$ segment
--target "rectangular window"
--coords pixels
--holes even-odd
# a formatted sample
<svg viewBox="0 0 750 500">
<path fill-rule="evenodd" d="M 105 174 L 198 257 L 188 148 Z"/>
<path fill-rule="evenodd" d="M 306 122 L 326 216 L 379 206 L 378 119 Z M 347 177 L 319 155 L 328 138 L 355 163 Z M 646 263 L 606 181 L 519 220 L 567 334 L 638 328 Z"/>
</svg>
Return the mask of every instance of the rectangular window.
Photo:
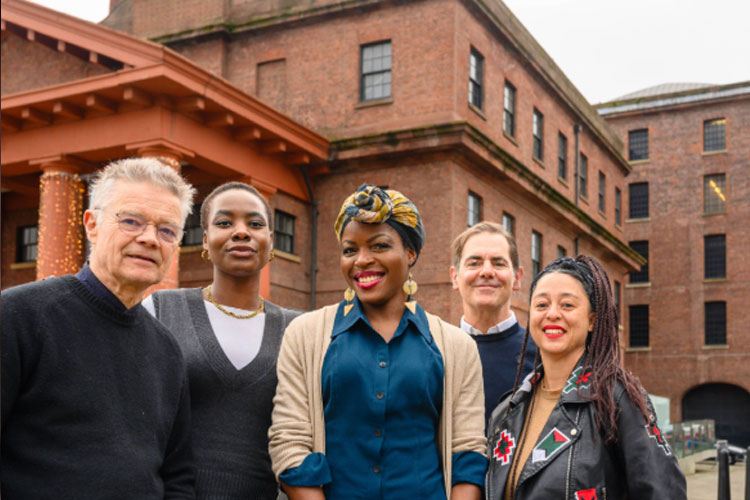
<svg viewBox="0 0 750 500">
<path fill-rule="evenodd" d="M 705 345 L 726 345 L 726 302 L 721 301 L 717 302 L 705 302 Z"/>
<path fill-rule="evenodd" d="M 725 174 L 704 175 L 704 212 L 709 213 L 726 212 L 726 207 Z"/>
<path fill-rule="evenodd" d="M 726 246 L 725 235 L 721 234 L 719 235 L 709 235 L 704 237 L 704 265 L 705 279 L 715 279 L 726 278 Z"/>
<path fill-rule="evenodd" d="M 645 218 L 649 218 L 649 186 L 647 182 L 643 182 L 641 183 L 634 183 L 629 185 L 629 218 L 634 219 Z"/>
<path fill-rule="evenodd" d="M 621 191 L 619 188 L 615 188 L 615 225 L 621 225 Z"/>
<path fill-rule="evenodd" d="M 645 283 L 649 282 L 649 264 L 647 261 L 639 271 L 634 271 L 630 273 L 630 283 Z M 633 241 L 629 243 L 629 246 L 648 261 L 649 255 L 649 242 L 647 241 Z"/>
<path fill-rule="evenodd" d="M 515 110 L 516 90 L 513 85 L 506 81 L 505 83 L 504 98 L 503 131 L 514 138 L 515 135 Z"/>
<path fill-rule="evenodd" d="M 558 177 L 564 180 L 567 178 L 567 139 L 564 135 L 560 133 L 558 137 Z"/>
<path fill-rule="evenodd" d="M 471 227 L 481 221 L 482 198 L 475 193 L 469 191 L 468 196 L 467 227 Z"/>
<path fill-rule="evenodd" d="M 557 257 L 560 258 L 565 257 L 567 253 L 565 248 L 559 245 L 557 247 Z"/>
<path fill-rule="evenodd" d="M 481 110 L 483 103 L 483 57 L 477 50 L 472 47 L 470 53 L 470 64 L 469 87 L 469 102 L 477 108 Z"/>
<path fill-rule="evenodd" d="M 630 316 L 629 320 L 630 330 L 630 347 L 649 347 L 649 305 L 634 305 L 629 307 Z"/>
<path fill-rule="evenodd" d="M 387 98 L 391 96 L 391 41 L 385 41 L 361 46 L 361 54 L 360 65 L 361 69 L 360 80 L 360 101 L 367 101 Z"/>
<path fill-rule="evenodd" d="M 532 279 L 541 271 L 542 255 L 542 235 L 536 231 L 532 231 L 531 253 L 532 267 Z"/>
<path fill-rule="evenodd" d="M 195 204 L 193 207 L 192 213 L 187 217 L 184 228 L 183 236 L 181 244 L 183 246 L 194 246 L 201 245 L 203 241 L 203 230 L 200 223 L 200 218 L 201 204 Z"/>
<path fill-rule="evenodd" d="M 580 154 L 579 184 L 579 192 L 581 197 L 588 198 L 587 184 L 588 178 L 588 165 L 587 158 L 584 154 Z"/>
<path fill-rule="evenodd" d="M 629 161 L 635 161 L 649 159 L 649 144 L 648 129 L 640 129 L 629 131 L 628 137 L 629 151 Z"/>
<path fill-rule="evenodd" d="M 542 160 L 543 156 L 543 114 L 535 108 L 533 111 L 533 156 L 539 160 Z"/>
<path fill-rule="evenodd" d="M 704 152 L 725 150 L 726 148 L 725 137 L 726 121 L 723 117 L 718 119 L 706 120 L 703 124 L 703 148 Z"/>
<path fill-rule="evenodd" d="M 598 176 L 599 182 L 598 203 L 598 207 L 601 212 L 605 213 L 605 197 L 606 181 L 606 177 L 604 173 L 600 171 Z"/>
<path fill-rule="evenodd" d="M 621 316 L 621 283 L 615 279 L 613 289 L 615 307 L 618 317 L 618 323 Z"/>
<path fill-rule="evenodd" d="M 274 233 L 274 248 L 281 251 L 291 254 L 295 253 L 294 252 L 295 220 L 294 216 L 279 210 L 275 210 Z"/>
<path fill-rule="evenodd" d="M 504 230 L 514 236 L 515 236 L 515 218 L 509 214 L 504 212 L 502 216 L 502 226 Z"/>
<path fill-rule="evenodd" d="M 17 251 L 16 262 L 33 262 L 37 260 L 38 240 L 38 226 L 24 226 L 17 229 Z"/>
</svg>

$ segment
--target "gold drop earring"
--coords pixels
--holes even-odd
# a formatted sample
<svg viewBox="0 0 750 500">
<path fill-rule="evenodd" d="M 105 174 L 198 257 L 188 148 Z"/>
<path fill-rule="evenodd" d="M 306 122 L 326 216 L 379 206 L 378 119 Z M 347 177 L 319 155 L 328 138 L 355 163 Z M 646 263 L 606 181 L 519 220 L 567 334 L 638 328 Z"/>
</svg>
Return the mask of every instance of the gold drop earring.
<svg viewBox="0 0 750 500">
<path fill-rule="evenodd" d="M 413 273 L 409 272 L 408 279 L 403 285 L 403 290 L 407 297 L 405 305 L 414 315 L 416 312 L 416 307 L 417 303 L 412 296 L 418 291 L 418 287 L 417 283 L 413 279 L 412 274 Z"/>
<path fill-rule="evenodd" d="M 201 253 L 201 258 L 206 262 L 210 262 L 211 260 L 209 255 L 207 249 L 204 248 Z"/>
<path fill-rule="evenodd" d="M 347 303 L 344 307 L 344 316 L 348 315 L 348 314 L 355 305 L 351 302 L 354 300 L 355 294 L 354 290 L 348 287 L 344 293 L 344 297 Z"/>
</svg>

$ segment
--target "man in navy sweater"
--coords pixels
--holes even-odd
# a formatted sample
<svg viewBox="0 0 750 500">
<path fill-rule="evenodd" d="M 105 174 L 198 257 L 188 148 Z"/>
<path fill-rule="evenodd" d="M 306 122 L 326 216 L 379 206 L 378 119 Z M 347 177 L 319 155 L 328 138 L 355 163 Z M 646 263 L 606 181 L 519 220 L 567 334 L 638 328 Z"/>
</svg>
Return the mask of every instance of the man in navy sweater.
<svg viewBox="0 0 750 500">
<path fill-rule="evenodd" d="M 467 229 L 455 239 L 452 245 L 453 263 L 450 272 L 454 289 L 459 291 L 463 305 L 463 315 L 460 326 L 476 341 L 483 369 L 486 421 L 505 393 L 512 390 L 520 358 L 525 331 L 519 324 L 511 307 L 512 292 L 520 289 L 524 269 L 519 264 L 518 252 L 513 236 L 496 223 L 483 221 Z M 529 337 L 521 377 L 532 371 L 537 347 Z"/>
<path fill-rule="evenodd" d="M 3 499 L 194 499 L 194 475 L 190 435 L 190 405 L 185 366 L 179 347 L 169 332 L 139 304 L 147 287 L 162 280 L 178 247 L 184 222 L 192 205 L 194 189 L 173 170 L 154 159 L 126 159 L 110 165 L 102 171 L 92 185 L 89 208 L 84 214 L 84 225 L 92 247 L 89 261 L 78 274 L 52 278 L 11 288 L 2 293 L 2 446 L 0 493 Z"/>
</svg>

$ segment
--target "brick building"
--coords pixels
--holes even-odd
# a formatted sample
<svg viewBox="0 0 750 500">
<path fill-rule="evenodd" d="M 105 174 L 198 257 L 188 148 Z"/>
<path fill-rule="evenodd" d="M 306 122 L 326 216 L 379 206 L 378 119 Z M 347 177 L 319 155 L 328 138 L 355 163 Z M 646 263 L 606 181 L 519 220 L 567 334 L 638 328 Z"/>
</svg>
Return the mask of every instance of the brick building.
<svg viewBox="0 0 750 500">
<path fill-rule="evenodd" d="M 671 399 L 672 421 L 711 418 L 717 421 L 717 435 L 744 447 L 750 445 L 750 337 L 746 325 L 750 324 L 750 263 L 746 241 L 750 229 L 750 81 L 722 86 L 677 84 L 663 85 L 637 92 L 599 106 L 599 112 L 628 146 L 628 158 L 634 171 L 627 177 L 628 203 L 625 209 L 624 235 L 630 245 L 649 260 L 646 267 L 630 275 L 623 294 L 629 325 L 626 335 L 626 365 L 636 373 L 647 388 Z"/>
<path fill-rule="evenodd" d="M 326 159 L 316 159 L 312 153 L 304 169 L 311 186 L 311 196 L 288 196 L 282 189 L 270 198 L 283 230 L 275 232 L 276 246 L 287 254 L 271 264 L 270 295 L 275 302 L 305 309 L 339 301 L 345 285 L 338 266 L 338 247 L 331 227 L 344 197 L 364 181 L 401 190 L 422 210 L 428 238 L 414 276 L 420 287 L 418 299 L 427 308 L 457 323 L 462 309 L 448 277 L 451 239 L 480 218 L 501 221 L 516 234 L 526 278 L 512 305 L 523 322 L 526 318 L 528 289 L 533 272 L 562 254 L 589 253 L 601 260 L 614 280 L 618 302 L 627 273 L 640 267 L 644 261 L 624 238 L 622 208 L 627 201 L 625 177 L 632 169 L 623 155 L 623 143 L 501 1 L 439 0 L 400 1 L 386 0 L 312 0 L 307 2 L 227 0 L 111 0 L 110 16 L 100 24 L 167 47 L 234 88 L 261 101 L 331 142 Z M 182 279 L 196 262 L 183 258 L 179 284 L 197 284 L 206 279 Z M 198 176 L 193 179 L 204 194 L 217 180 Z M 3 70 L 3 86 L 7 77 L 23 89 L 24 82 Z M 3 63 L 6 57 L 8 39 L 3 42 Z M 28 5 L 20 0 L 3 0 L 8 3 Z"/>
</svg>

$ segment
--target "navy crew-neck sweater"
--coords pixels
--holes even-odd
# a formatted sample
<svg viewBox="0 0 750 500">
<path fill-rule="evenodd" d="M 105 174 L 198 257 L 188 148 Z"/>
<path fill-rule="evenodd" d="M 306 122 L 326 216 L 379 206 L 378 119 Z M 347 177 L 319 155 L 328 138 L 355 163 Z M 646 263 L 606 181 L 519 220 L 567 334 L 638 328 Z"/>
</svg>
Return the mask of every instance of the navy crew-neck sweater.
<svg viewBox="0 0 750 500">
<path fill-rule="evenodd" d="M 183 359 L 179 347 L 166 329 L 140 305 L 128 310 L 118 310 L 94 294 L 73 275 L 14 287 L 2 293 L 2 496 L 3 500 L 24 499 L 190 499 L 194 498 L 194 475 L 190 442 L 190 417 L 189 392 Z"/>
</svg>

